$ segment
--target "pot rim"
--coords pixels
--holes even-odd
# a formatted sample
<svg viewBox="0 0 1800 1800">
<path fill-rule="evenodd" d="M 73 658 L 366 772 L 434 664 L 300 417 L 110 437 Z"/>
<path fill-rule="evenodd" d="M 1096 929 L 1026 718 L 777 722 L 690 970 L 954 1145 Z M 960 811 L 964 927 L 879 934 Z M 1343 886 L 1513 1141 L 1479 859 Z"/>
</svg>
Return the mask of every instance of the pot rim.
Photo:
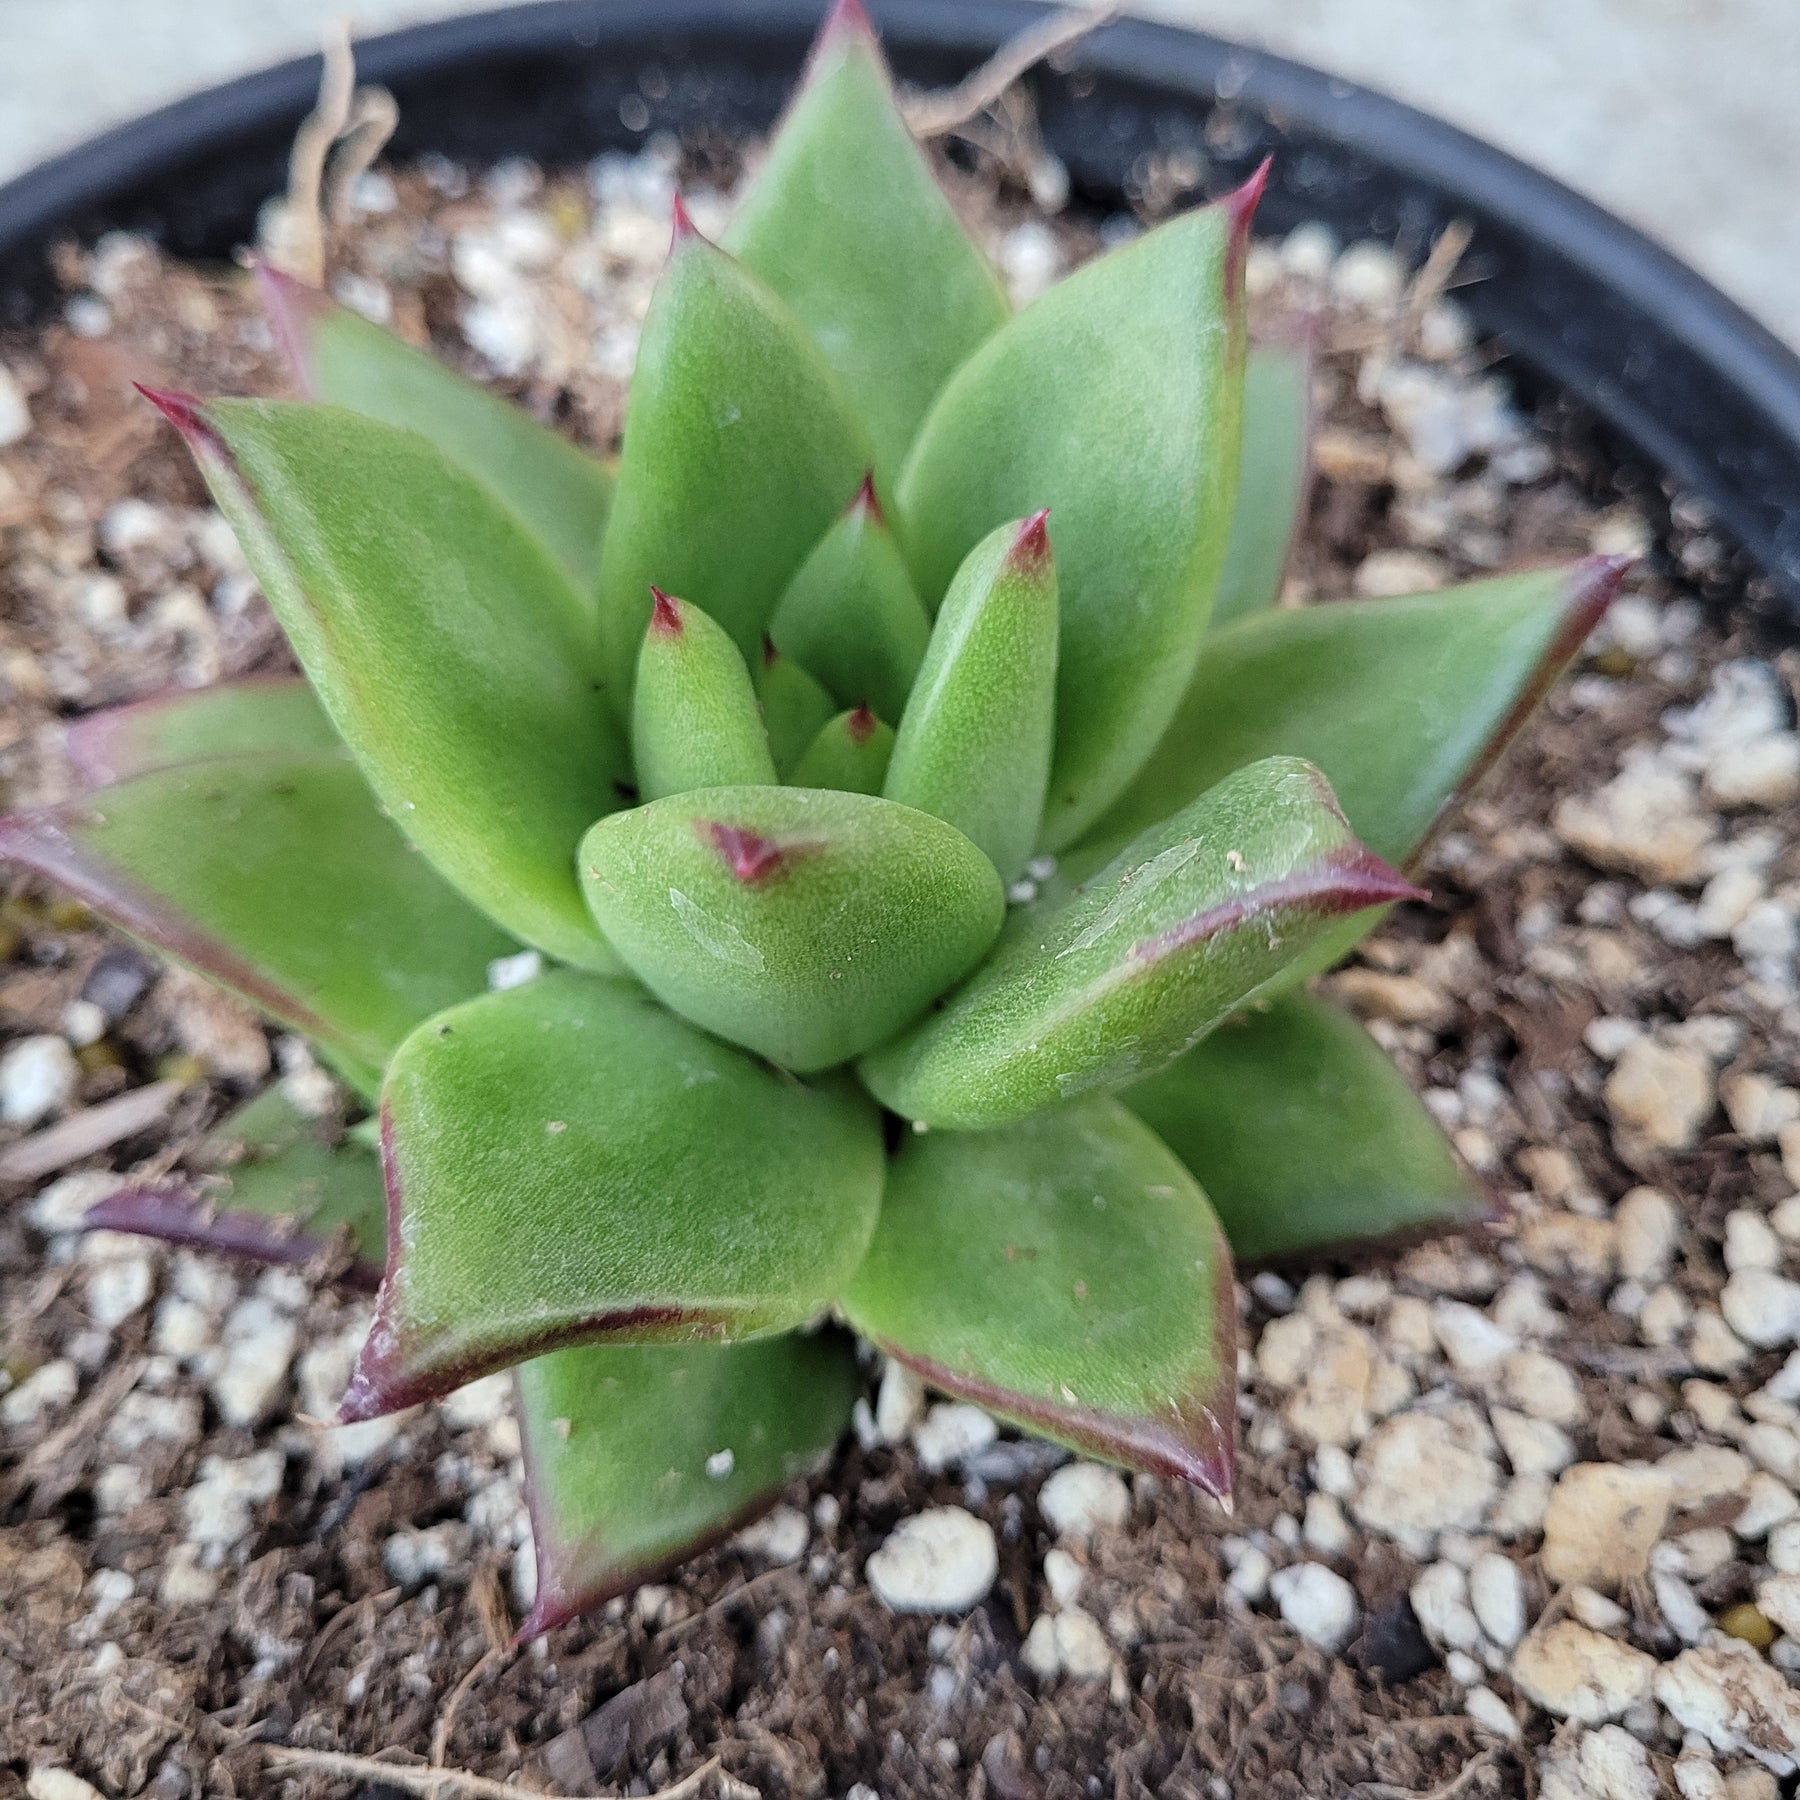
<svg viewBox="0 0 1800 1800">
<path fill-rule="evenodd" d="M 1063 59 L 1088 92 L 1073 98 L 1068 78 L 1040 69 L 1032 77 L 1045 136 L 1085 190 L 1116 193 L 1131 156 L 1152 145 L 1189 147 L 1205 160 L 1208 187 L 1223 187 L 1272 148 L 1278 164 L 1261 223 L 1281 228 L 1317 216 L 1353 237 L 1383 237 L 1416 254 L 1453 217 L 1470 220 L 1476 235 L 1466 266 L 1478 279 L 1457 294 L 1481 327 L 1506 345 L 1508 363 L 1568 391 L 1668 478 L 1702 500 L 1769 578 L 1791 634 L 1800 628 L 1800 359 L 1739 305 L 1635 228 L 1512 156 L 1406 104 L 1286 59 L 1171 26 L 1128 18 L 1096 30 Z M 65 235 L 89 236 L 167 203 L 203 174 L 221 188 L 207 225 L 212 249 L 250 237 L 256 205 L 275 189 L 231 184 L 232 169 L 287 135 L 312 104 L 321 62 L 313 55 L 227 82 L 108 131 L 0 186 L 0 316 L 30 317 L 50 242 Z M 408 130 L 408 98 L 500 71 L 529 82 L 617 80 L 620 67 L 664 55 L 682 39 L 720 64 L 792 71 L 818 21 L 824 0 L 543 0 L 402 29 L 358 43 L 359 75 L 401 91 L 400 155 L 434 147 L 458 152 L 455 130 Z M 963 70 L 1049 9 L 1031 0 L 871 0 L 870 9 L 899 69 Z M 613 120 L 586 118 L 588 153 L 643 140 Z M 534 118 L 509 91 L 522 152 Z"/>
</svg>

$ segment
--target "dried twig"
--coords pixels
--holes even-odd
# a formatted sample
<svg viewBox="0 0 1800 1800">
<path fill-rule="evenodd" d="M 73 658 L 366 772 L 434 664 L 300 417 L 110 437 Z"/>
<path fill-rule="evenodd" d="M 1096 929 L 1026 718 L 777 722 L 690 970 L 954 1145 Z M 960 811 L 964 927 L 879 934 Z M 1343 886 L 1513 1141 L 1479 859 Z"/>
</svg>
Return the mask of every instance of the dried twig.
<svg viewBox="0 0 1800 1800">
<path fill-rule="evenodd" d="M 459 1770 L 398 1763 L 374 1757 L 265 1744 L 264 1756 L 278 1768 L 310 1769 L 318 1774 L 381 1784 L 424 1796 L 427 1800 L 526 1800 L 542 1791 L 516 1786 Z M 656 1791 L 648 1800 L 694 1800 L 708 1780 L 716 1778 L 722 1800 L 758 1800 L 757 1790 L 726 1774 L 716 1756 L 679 1781 Z M 622 1800 L 617 1793 L 606 1795 L 578 1796 L 571 1800 Z"/>
<path fill-rule="evenodd" d="M 448 1746 L 458 1712 L 466 1695 L 475 1682 L 503 1652 L 490 1648 L 471 1666 L 454 1688 L 434 1730 L 430 1758 L 432 1768 L 441 1768 L 444 1764 Z"/>
<path fill-rule="evenodd" d="M 946 135 L 995 104 L 1016 81 L 1036 63 L 1073 44 L 1118 15 L 1118 5 L 1105 3 L 1056 13 L 1022 30 L 962 81 L 945 90 L 913 96 L 903 102 L 902 112 L 915 137 L 928 139 Z"/>
<path fill-rule="evenodd" d="M 1357 1800 L 1454 1800 L 1491 1766 L 1494 1752 L 1488 1749 L 1475 1757 L 1447 1782 L 1429 1791 L 1404 1788 L 1382 1781 L 1360 1783 L 1350 1790 Z"/>
<path fill-rule="evenodd" d="M 355 181 L 370 166 L 398 122 L 398 107 L 391 94 L 380 88 L 357 89 L 349 23 L 340 20 L 328 29 L 322 49 L 322 72 L 317 104 L 298 129 L 290 151 L 288 191 L 280 210 L 279 241 L 268 246 L 271 259 L 298 278 L 321 286 L 326 272 L 326 226 L 341 222 Z"/>
<path fill-rule="evenodd" d="M 159 1123 L 173 1107 L 186 1084 L 179 1080 L 165 1080 L 127 1091 L 101 1103 L 86 1108 L 0 1151 L 0 1181 L 33 1181 Z"/>
</svg>

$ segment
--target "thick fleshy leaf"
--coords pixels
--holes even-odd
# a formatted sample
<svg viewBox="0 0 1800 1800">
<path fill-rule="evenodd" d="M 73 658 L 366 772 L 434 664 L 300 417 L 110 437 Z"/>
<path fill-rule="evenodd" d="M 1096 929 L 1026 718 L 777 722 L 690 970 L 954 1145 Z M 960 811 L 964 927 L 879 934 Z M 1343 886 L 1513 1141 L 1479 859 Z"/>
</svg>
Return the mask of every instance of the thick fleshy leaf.
<svg viewBox="0 0 1800 1800">
<path fill-rule="evenodd" d="M 1276 603 L 1306 497 L 1310 465 L 1316 338 L 1311 328 L 1250 344 L 1245 363 L 1240 472 L 1225 555 L 1209 625 L 1212 630 Z"/>
<path fill-rule="evenodd" d="M 395 1054 L 382 1099 L 383 1158 L 388 1184 L 390 1254 L 373 1325 L 343 1405 L 344 1418 L 370 1417 L 447 1391 L 479 1375 L 565 1344 L 687 1342 L 761 1336 L 806 1323 L 832 1301 L 862 1256 L 879 1206 L 884 1162 L 878 1114 L 845 1080 L 809 1089 L 690 1028 L 629 983 L 561 971 L 453 1009 L 421 1027 Z"/>
<path fill-rule="evenodd" d="M 899 549 L 883 517 L 871 483 L 867 483 L 809 556 L 779 602 L 769 629 L 773 642 L 817 677 L 844 707 L 867 705 L 886 720 L 899 719 L 931 634 L 930 622 L 916 594 Z"/>
<path fill-rule="evenodd" d="M 596 825 L 581 845 L 580 868 L 594 916 L 620 958 L 666 1005 L 708 1030 L 802 1073 L 833 1066 L 882 1041 L 916 1016 L 980 957 L 1001 927 L 1005 900 L 994 866 L 964 835 L 934 817 L 874 796 L 788 787 L 697 790 L 614 815 Z"/>
<path fill-rule="evenodd" d="M 909 1134 L 893 1164 L 875 1240 L 843 1299 L 844 1311 L 856 1328 L 933 1385 L 1092 1455 L 1192 1482 L 1223 1498 L 1231 1491 L 1235 1408 L 1235 1313 L 1230 1253 L 1207 1198 L 1173 1154 L 1118 1102 L 1095 1096 L 994 1132 Z"/>
<path fill-rule="evenodd" d="M 379 811 L 358 769 L 343 748 L 307 753 L 255 753 L 159 768 L 70 802 L 0 820 L 0 855 L 34 869 L 149 946 L 198 970 L 320 1044 L 349 1077 L 372 1093 L 389 1053 L 419 1021 L 485 987 L 487 963 L 518 946 L 444 882 Z"/>
<path fill-rule="evenodd" d="M 1083 1093 L 1121 1089 L 1165 1067 L 1349 916 L 1417 892 L 1355 840 L 1318 769 L 1295 758 L 1271 758 L 1230 775 L 1172 819 L 1146 833 L 1071 896 L 1020 909 L 996 950 L 959 991 L 905 1035 L 862 1060 L 863 1080 L 886 1106 L 925 1125 L 977 1129 L 1000 1125 Z"/>
<path fill-rule="evenodd" d="M 750 673 L 731 637 L 698 607 L 653 589 L 653 609 L 641 649 L 632 702 L 632 749 L 639 796 L 646 801 L 698 787 L 776 782 L 777 778 Z"/>
<path fill-rule="evenodd" d="M 770 640 L 764 643 L 756 685 L 770 749 L 779 775 L 787 781 L 799 761 L 837 710 L 829 692 L 792 657 L 782 654 Z"/>
<path fill-rule="evenodd" d="M 86 787 L 102 786 L 174 764 L 253 751 L 328 752 L 341 748 L 341 741 L 305 680 L 296 677 L 266 675 L 197 690 L 175 689 L 140 701 L 83 716 L 68 726 L 63 743 L 75 772 Z"/>
<path fill-rule="evenodd" d="M 226 400 L 205 404 L 166 394 L 153 397 L 184 435 L 316 690 L 386 810 L 443 875 L 480 908 L 528 943 L 580 966 L 614 966 L 582 904 L 573 874 L 573 851 L 588 823 L 618 803 L 625 761 L 620 735 L 607 713 L 574 622 L 581 603 L 563 573 L 511 512 L 419 435 L 338 408 L 306 403 Z"/>
<path fill-rule="evenodd" d="M 953 377 L 922 427 L 898 486 L 899 528 L 922 600 L 935 608 L 967 552 L 1000 523 L 1048 507 L 1062 603 L 1057 744 L 1041 841 L 1053 850 L 1076 840 L 1136 775 L 1174 713 L 1201 642 L 1226 540 L 1237 473 L 1243 352 L 1242 259 L 1259 179 L 1226 202 L 1187 213 L 1074 272 L 987 340 Z"/>
<path fill-rule="evenodd" d="M 291 365 L 296 385 L 305 396 L 418 432 L 513 511 L 562 567 L 582 596 L 592 595 L 612 495 L 613 475 L 603 464 L 492 391 L 455 373 L 436 359 L 314 289 L 263 264 L 258 267 L 264 302 Z"/>
<path fill-rule="evenodd" d="M 1594 627 L 1623 577 L 1621 559 L 1593 558 L 1576 564 L 1487 580 L 1439 594 L 1349 601 L 1253 615 L 1209 638 L 1178 715 L 1143 772 L 1070 863 L 1087 868 L 1247 760 L 1277 753 L 1305 756 L 1325 770 L 1353 827 L 1376 853 L 1404 865 L 1503 750 Z"/>
<path fill-rule="evenodd" d="M 123 1231 L 264 1263 L 301 1266 L 326 1254 L 338 1234 L 347 1232 L 354 1255 L 340 1277 L 349 1286 L 374 1291 L 385 1257 L 385 1201 L 380 1165 L 376 1153 L 353 1137 L 341 1138 L 298 1110 L 279 1083 L 247 1103 L 207 1135 L 191 1158 L 199 1177 L 134 1181 L 90 1208 L 83 1223 L 91 1228 Z"/>
<path fill-rule="evenodd" d="M 1487 1198 L 1461 1166 L 1441 1129 L 1387 1057 L 1360 1026 L 1334 1007 L 1303 994 L 1293 994 L 1229 1021 L 1162 1073 L 1125 1093 L 1122 1100 L 1160 1135 L 1206 1189 L 1240 1260 L 1265 1260 L 1477 1221 L 1488 1213 Z"/>
<path fill-rule="evenodd" d="M 927 652 L 900 724 L 884 790 L 889 798 L 943 817 L 976 843 L 1010 882 L 1025 865 L 1037 836 L 1051 763 L 1055 725 L 1058 635 L 1057 577 L 1051 558 L 1044 513 L 991 532 L 963 561 L 938 613 Z"/>
<path fill-rule="evenodd" d="M 537 1567 L 536 1598 L 519 1637 L 532 1639 L 696 1552 L 762 1511 L 788 1483 L 821 1467 L 847 1423 L 858 1387 L 853 1349 L 845 1334 L 789 1335 L 749 1344 L 575 1348 L 528 1361 L 517 1371 L 520 1421 Z"/>
<path fill-rule="evenodd" d="M 791 306 L 831 361 L 874 440 L 876 469 L 884 489 L 891 483 L 925 412 L 952 372 L 1007 317 L 1008 305 L 996 275 L 963 230 L 899 113 L 881 53 L 859 3 L 835 6 L 814 48 L 807 72 L 723 241 Z"/>
<path fill-rule="evenodd" d="M 756 654 L 780 595 L 806 556 L 854 494 L 872 460 L 868 439 L 824 357 L 783 302 L 743 266 L 698 235 L 678 212 L 674 247 L 645 321 L 632 385 L 614 506 L 601 561 L 600 629 L 604 668 L 619 697 L 628 695 L 655 585 L 697 603 L 732 635 L 747 661 Z"/>
<path fill-rule="evenodd" d="M 866 707 L 859 707 L 829 720 L 794 769 L 793 785 L 804 788 L 827 788 L 872 795 L 881 793 L 895 742 L 895 732 Z"/>
</svg>

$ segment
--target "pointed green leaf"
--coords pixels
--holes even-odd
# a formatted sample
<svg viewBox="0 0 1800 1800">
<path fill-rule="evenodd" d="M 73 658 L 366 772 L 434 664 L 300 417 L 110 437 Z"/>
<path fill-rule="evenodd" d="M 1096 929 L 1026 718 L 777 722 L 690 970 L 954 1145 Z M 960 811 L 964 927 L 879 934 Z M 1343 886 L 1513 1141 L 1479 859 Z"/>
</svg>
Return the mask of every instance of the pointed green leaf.
<svg viewBox="0 0 1800 1800">
<path fill-rule="evenodd" d="M 1229 201 L 1185 214 L 1074 272 L 987 340 L 955 374 L 924 424 L 898 484 L 899 528 L 922 600 L 935 607 L 967 552 L 1002 521 L 1048 507 L 1062 603 L 1057 744 L 1041 841 L 1053 850 L 1076 840 L 1132 779 L 1172 717 L 1199 647 L 1225 545 L 1237 472 L 1243 349 L 1242 257 L 1255 184 Z"/>
<path fill-rule="evenodd" d="M 420 1020 L 485 987 L 487 963 L 517 945 L 443 881 L 378 810 L 353 760 L 341 748 L 312 753 L 254 753 L 157 769 L 66 804 L 0 819 L 0 856 L 28 865 L 152 948 L 194 968 L 318 1043 L 370 1092 L 393 1048 Z"/>
<path fill-rule="evenodd" d="M 1577 564 L 1487 580 L 1438 594 L 1341 602 L 1254 614 L 1210 638 L 1175 720 L 1142 773 L 1072 861 L 1088 867 L 1247 760 L 1277 753 L 1304 756 L 1325 770 L 1353 827 L 1377 854 L 1404 864 L 1413 858 L 1430 832 L 1492 764 L 1584 641 L 1618 587 L 1625 565 L 1619 559 L 1593 558 Z"/>
<path fill-rule="evenodd" d="M 484 1373 L 567 1343 L 729 1340 L 784 1331 L 815 1317 L 836 1295 L 862 1255 L 879 1207 L 884 1162 L 878 1114 L 846 1081 L 808 1089 L 690 1028 L 626 982 L 559 971 L 447 1011 L 412 1034 L 393 1058 L 383 1096 L 383 1159 L 388 1181 L 390 1254 L 374 1322 L 343 1405 L 345 1419 L 368 1417 L 441 1394 Z"/>
<path fill-rule="evenodd" d="M 700 789 L 601 820 L 581 845 L 580 866 L 593 914 L 621 959 L 665 1004 L 706 1029 L 799 1072 L 828 1068 L 881 1041 L 912 1019 L 978 959 L 999 930 L 1005 902 L 994 866 L 963 835 L 936 818 L 873 796 L 789 787 Z"/>
<path fill-rule="evenodd" d="M 793 785 L 804 788 L 825 788 L 872 795 L 881 793 L 895 742 L 895 732 L 866 707 L 859 707 L 829 720 L 794 769 Z"/>
<path fill-rule="evenodd" d="M 783 302 L 735 260 L 701 238 L 678 213 L 675 244 L 645 321 L 631 391 L 614 506 L 601 561 L 600 626 L 604 668 L 619 697 L 627 696 L 649 611 L 651 584 L 690 598 L 731 634 L 747 660 L 755 655 L 778 599 L 805 557 L 853 495 L 872 459 L 869 442 L 824 358 Z"/>
<path fill-rule="evenodd" d="M 928 811 L 953 824 L 986 852 L 1005 880 L 1015 879 L 1030 855 L 1043 810 L 1055 729 L 1058 622 L 1057 582 L 1043 512 L 990 533 L 964 560 L 938 613 L 930 644 L 898 731 L 885 788 L 888 798 Z"/>
<path fill-rule="evenodd" d="M 1205 1188 L 1240 1260 L 1267 1260 L 1424 1230 L 1469 1225 L 1488 1213 L 1486 1197 L 1463 1169 L 1436 1122 L 1388 1058 L 1361 1027 L 1334 1007 L 1301 993 L 1229 1021 L 1173 1065 L 1122 1096 L 1126 1105 L 1157 1132 Z"/>
<path fill-rule="evenodd" d="M 641 649 L 632 703 L 632 746 L 639 796 L 646 801 L 701 786 L 775 784 L 777 777 L 753 685 L 743 658 L 729 636 L 699 608 L 653 588 L 653 609 Z"/>
<path fill-rule="evenodd" d="M 1232 774 L 1169 821 L 1145 834 L 1068 898 L 1020 909 L 994 953 L 957 993 L 905 1035 L 862 1060 L 863 1079 L 885 1106 L 926 1125 L 980 1129 L 1005 1123 L 1086 1092 L 1117 1090 L 1167 1066 L 1349 915 L 1418 893 L 1356 841 L 1317 768 L 1293 758 L 1272 758 Z"/>
<path fill-rule="evenodd" d="M 250 751 L 331 752 L 342 744 L 305 680 L 296 677 L 264 675 L 197 690 L 179 689 L 83 716 L 66 728 L 65 747 L 78 778 L 88 787 L 102 786 L 174 764 Z"/>
<path fill-rule="evenodd" d="M 516 406 L 312 288 L 262 263 L 257 268 L 265 304 L 300 390 L 307 398 L 345 407 L 368 417 L 417 432 L 483 485 L 537 537 L 584 597 L 593 590 L 613 487 L 613 475 L 604 465 Z"/>
<path fill-rule="evenodd" d="M 529 943 L 581 966 L 613 966 L 582 904 L 573 874 L 573 851 L 588 823 L 618 803 L 624 750 L 592 676 L 574 622 L 581 605 L 569 581 L 508 511 L 418 435 L 326 405 L 239 400 L 200 404 L 181 396 L 151 396 L 182 431 L 307 673 L 384 807 L 438 870 L 480 908 Z"/>
<path fill-rule="evenodd" d="M 379 1162 L 372 1150 L 349 1137 L 335 1143 L 318 1122 L 301 1113 L 278 1083 L 244 1105 L 206 1136 L 192 1158 L 206 1174 L 200 1182 L 172 1178 L 130 1183 L 89 1209 L 83 1223 L 90 1228 L 122 1231 L 264 1263 L 302 1266 L 322 1255 L 339 1232 L 347 1230 L 358 1256 L 341 1277 L 348 1286 L 374 1291 L 385 1256 L 385 1199 Z"/>
<path fill-rule="evenodd" d="M 875 1238 L 842 1303 L 857 1329 L 936 1387 L 1089 1454 L 1192 1482 L 1223 1498 L 1231 1491 L 1235 1412 L 1235 1311 L 1230 1253 L 1206 1197 L 1172 1153 L 1118 1102 L 1097 1096 L 992 1132 L 909 1134 L 892 1167 Z"/>
<path fill-rule="evenodd" d="M 837 6 L 820 33 L 805 76 L 723 241 L 781 296 L 814 335 L 870 429 L 879 481 L 887 489 L 933 399 L 957 366 L 1007 317 L 1008 305 L 996 275 L 961 227 L 898 110 L 882 55 L 859 5 Z"/>
<path fill-rule="evenodd" d="M 1240 473 L 1223 566 L 1210 619 L 1211 630 L 1273 605 L 1279 596 L 1285 570 L 1299 526 L 1309 478 L 1316 335 L 1309 329 L 1284 339 L 1252 342 L 1245 362 Z"/>
<path fill-rule="evenodd" d="M 771 641 L 765 641 L 756 686 L 769 745 L 778 774 L 785 781 L 836 711 L 830 693 L 792 657 L 782 654 Z"/>
<path fill-rule="evenodd" d="M 780 649 L 818 677 L 837 700 L 845 706 L 868 706 L 885 719 L 900 718 L 932 630 L 869 480 L 808 557 L 781 598 L 770 625 L 770 637 Z"/>
<path fill-rule="evenodd" d="M 536 1598 L 519 1637 L 533 1639 L 693 1554 L 762 1511 L 788 1483 L 821 1467 L 848 1421 L 858 1387 L 853 1348 L 843 1333 L 782 1336 L 752 1344 L 569 1348 L 523 1364 L 517 1373 L 520 1421 L 537 1567 Z"/>
</svg>

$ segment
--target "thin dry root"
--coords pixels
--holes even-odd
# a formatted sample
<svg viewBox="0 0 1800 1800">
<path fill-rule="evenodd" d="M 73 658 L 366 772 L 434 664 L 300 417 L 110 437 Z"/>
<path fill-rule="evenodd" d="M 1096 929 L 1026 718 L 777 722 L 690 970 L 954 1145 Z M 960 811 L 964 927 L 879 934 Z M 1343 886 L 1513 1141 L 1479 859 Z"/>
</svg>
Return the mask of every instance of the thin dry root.
<svg viewBox="0 0 1800 1800">
<path fill-rule="evenodd" d="M 1058 12 L 1022 30 L 961 82 L 948 89 L 911 96 L 901 104 L 904 117 L 914 136 L 923 140 L 947 135 L 995 104 L 1016 81 L 1036 63 L 1068 47 L 1117 16 L 1119 5 L 1108 3 Z"/>
<path fill-rule="evenodd" d="M 322 71 L 318 102 L 298 129 L 290 152 L 288 190 L 264 236 L 264 252 L 274 266 L 317 287 L 323 285 L 327 263 L 327 228 L 343 223 L 355 183 L 380 153 L 398 123 L 398 106 L 390 92 L 378 87 L 357 88 L 349 22 L 340 19 L 327 29 L 322 49 Z"/>
<path fill-rule="evenodd" d="M 542 1790 L 513 1785 L 453 1769 L 392 1762 L 382 1758 L 271 1745 L 262 1746 L 265 1757 L 277 1769 L 309 1770 L 322 1775 L 379 1784 L 424 1796 L 426 1800 L 535 1800 Z M 699 1800 L 710 1780 L 720 1800 L 759 1800 L 758 1790 L 726 1773 L 716 1756 L 681 1780 L 650 1795 L 647 1800 Z M 577 1797 L 573 1800 L 622 1800 L 615 1794 Z"/>
</svg>

